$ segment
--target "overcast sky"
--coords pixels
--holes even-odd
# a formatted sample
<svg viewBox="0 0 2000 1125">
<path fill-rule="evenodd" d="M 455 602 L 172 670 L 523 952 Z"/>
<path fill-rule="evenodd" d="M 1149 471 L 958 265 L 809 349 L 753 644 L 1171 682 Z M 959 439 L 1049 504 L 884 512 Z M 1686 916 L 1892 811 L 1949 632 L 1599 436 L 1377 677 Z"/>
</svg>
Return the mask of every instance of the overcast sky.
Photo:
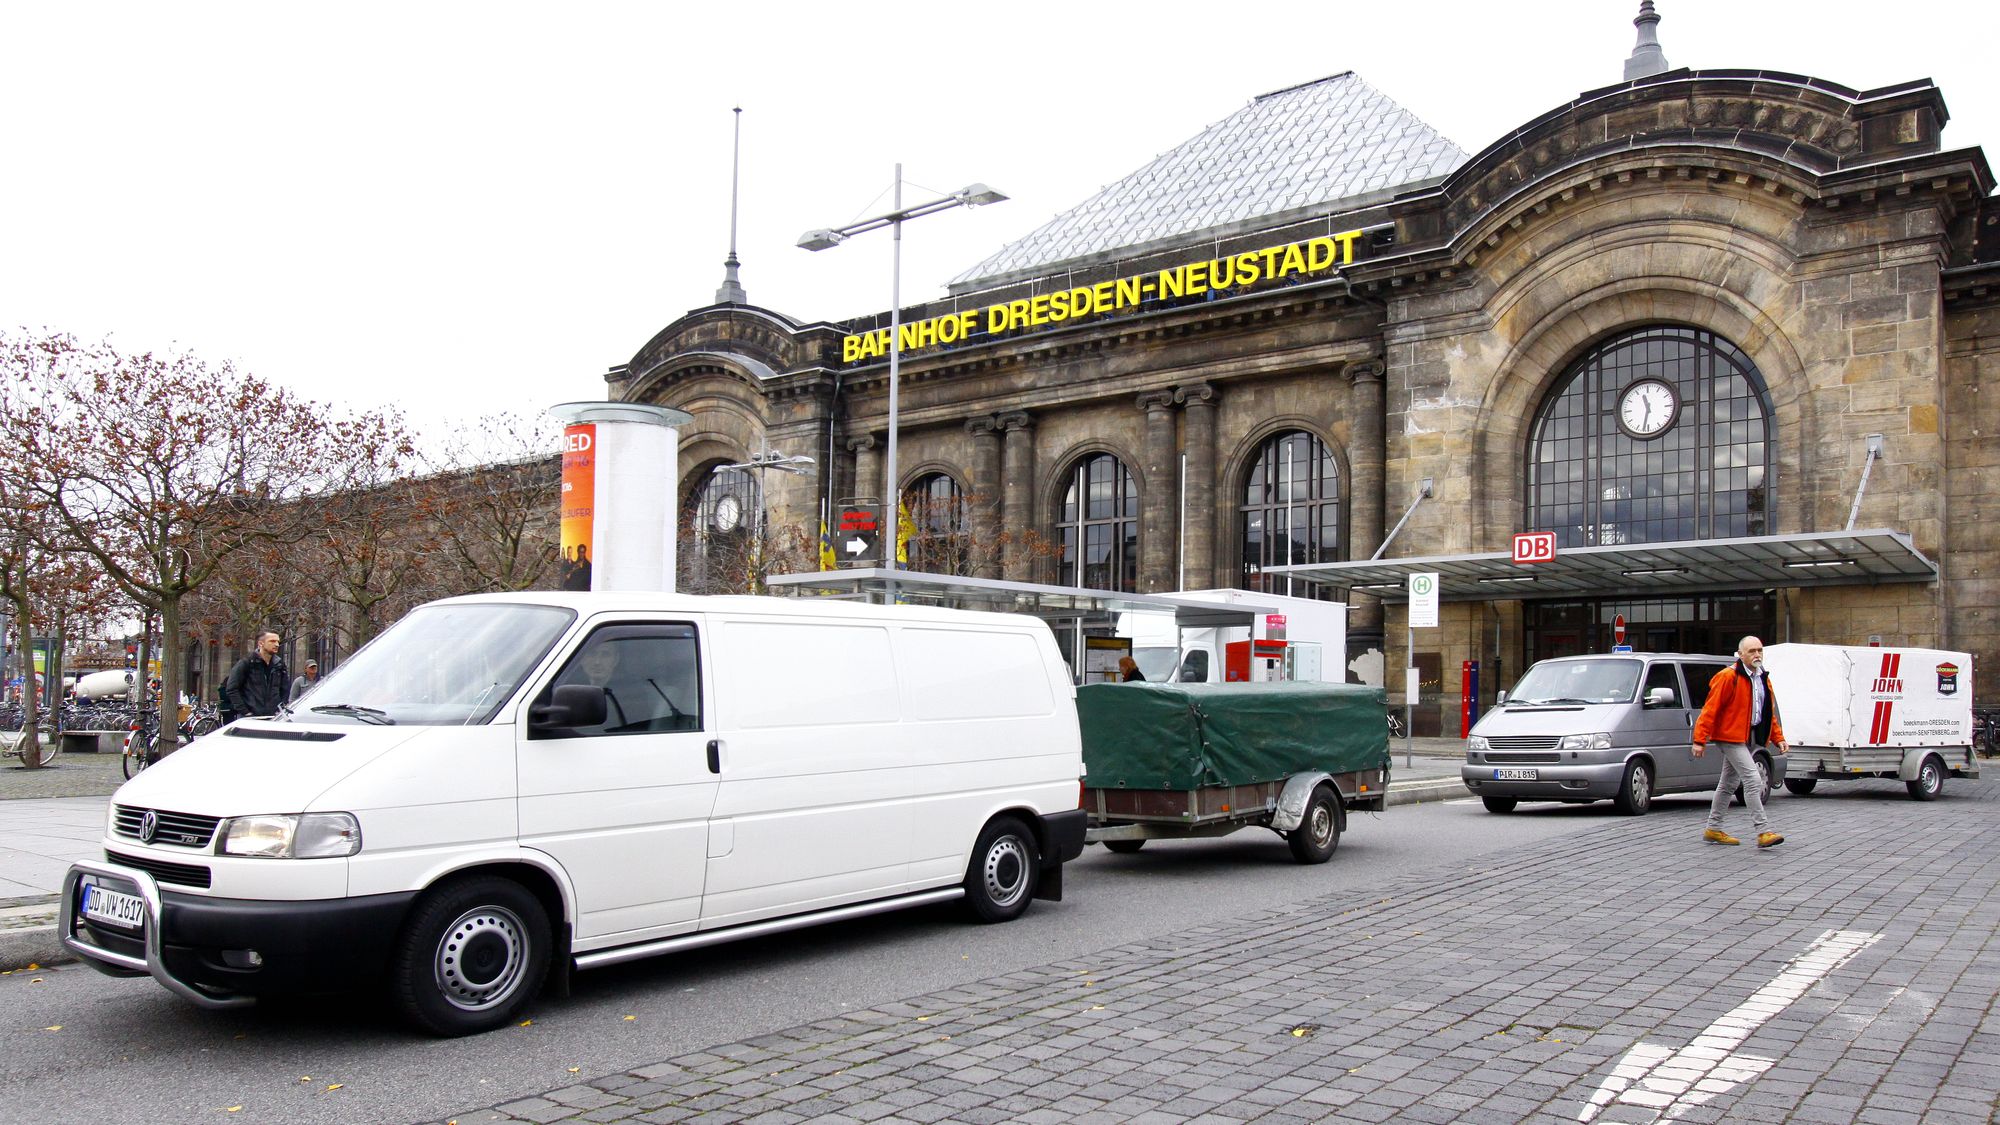
<svg viewBox="0 0 2000 1125">
<path fill-rule="evenodd" d="M 891 272 L 886 231 L 814 255 L 794 247 L 800 233 L 887 211 L 894 164 L 903 162 L 908 203 L 983 180 L 1013 196 L 1008 203 L 929 216 L 905 228 L 904 301 L 936 298 L 952 276 L 1265 92 L 1351 69 L 1471 153 L 1584 90 L 1617 82 L 1633 43 L 1637 0 L 1208 4 L 671 3 L 76 3 L 0 0 L 0 92 L 8 145 L 0 187 L 0 327 L 62 330 L 136 349 L 180 346 L 344 406 L 402 405 L 425 428 L 495 410 L 534 414 L 557 402 L 604 397 L 603 373 L 685 312 L 713 302 L 729 240 L 731 107 L 742 113 L 741 277 L 751 302 L 808 321 L 886 310 Z M 2000 86 L 1992 74 L 1990 5 L 1932 0 L 1768 4 L 1729 0 L 1660 0 L 1660 40 L 1673 67 L 1777 69 L 1864 89 L 1929 76 L 1952 110 L 1946 146 L 2000 145 Z"/>
</svg>

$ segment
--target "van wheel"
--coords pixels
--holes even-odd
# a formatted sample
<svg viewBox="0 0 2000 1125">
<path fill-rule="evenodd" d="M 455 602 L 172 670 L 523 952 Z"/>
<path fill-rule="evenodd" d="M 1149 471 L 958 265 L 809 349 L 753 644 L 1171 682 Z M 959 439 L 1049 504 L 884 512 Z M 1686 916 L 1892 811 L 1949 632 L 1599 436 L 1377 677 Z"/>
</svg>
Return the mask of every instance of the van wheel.
<svg viewBox="0 0 2000 1125">
<path fill-rule="evenodd" d="M 964 883 L 967 903 L 976 919 L 988 923 L 1009 921 L 1021 915 L 1030 903 L 1039 876 L 1039 863 L 1034 837 L 1022 822 L 1012 816 L 1002 816 L 989 823 L 978 838 Z"/>
<path fill-rule="evenodd" d="M 1317 785 L 1308 801 L 1300 825 L 1286 835 L 1294 859 L 1303 864 L 1319 864 L 1329 861 L 1338 846 L 1340 830 L 1337 800 L 1331 785 Z"/>
<path fill-rule="evenodd" d="M 419 899 L 405 927 L 392 966 L 392 996 L 404 1017 L 415 1026 L 439 1036 L 452 1037 L 489 1030 L 510 1022 L 539 989 L 546 974 L 551 953 L 550 925 L 541 901 L 516 882 L 495 876 L 475 876 L 438 884 Z"/>
<path fill-rule="evenodd" d="M 1791 793 L 1798 796 L 1805 796 L 1810 794 L 1815 790 L 1817 778 L 1786 778 L 1784 784 L 1787 790 Z"/>
<path fill-rule="evenodd" d="M 1762 755 L 1753 755 L 1753 760 L 1758 771 L 1760 787 L 1760 801 L 1768 803 L 1772 788 L 1770 779 L 1771 767 L 1769 760 Z M 1740 783 L 1733 792 L 1732 805 L 1741 806 L 1746 804 L 1742 787 Z"/>
<path fill-rule="evenodd" d="M 1642 816 L 1649 810 L 1652 798 L 1652 774 L 1646 763 L 1635 761 L 1628 764 L 1618 792 L 1614 799 L 1614 805 L 1620 813 L 1631 816 Z"/>
<path fill-rule="evenodd" d="M 1482 796 L 1482 802 L 1489 813 L 1500 814 L 1508 814 L 1513 812 L 1518 804 L 1518 800 L 1512 797 L 1492 796 Z"/>
<path fill-rule="evenodd" d="M 1942 794 L 1946 772 L 1943 761 L 1935 755 L 1925 757 L 1920 767 L 1917 777 L 1906 783 L 1910 796 L 1919 801 L 1934 801 Z"/>
<path fill-rule="evenodd" d="M 1119 839 L 1103 841 L 1105 847 L 1111 852 L 1121 854 L 1129 854 L 1139 852 L 1146 842 L 1142 839 Z"/>
</svg>

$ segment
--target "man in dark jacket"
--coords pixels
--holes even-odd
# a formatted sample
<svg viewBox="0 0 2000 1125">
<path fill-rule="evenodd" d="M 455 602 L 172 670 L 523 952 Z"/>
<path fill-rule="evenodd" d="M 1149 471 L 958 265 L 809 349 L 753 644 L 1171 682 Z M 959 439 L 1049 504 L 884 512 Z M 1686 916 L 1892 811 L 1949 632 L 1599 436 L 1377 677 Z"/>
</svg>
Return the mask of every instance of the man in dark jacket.
<svg viewBox="0 0 2000 1125">
<path fill-rule="evenodd" d="M 278 654 L 280 639 L 276 632 L 265 632 L 260 635 L 255 653 L 236 662 L 225 678 L 221 691 L 226 720 L 255 716 L 273 716 L 286 700 L 289 687 L 288 670 Z"/>
</svg>

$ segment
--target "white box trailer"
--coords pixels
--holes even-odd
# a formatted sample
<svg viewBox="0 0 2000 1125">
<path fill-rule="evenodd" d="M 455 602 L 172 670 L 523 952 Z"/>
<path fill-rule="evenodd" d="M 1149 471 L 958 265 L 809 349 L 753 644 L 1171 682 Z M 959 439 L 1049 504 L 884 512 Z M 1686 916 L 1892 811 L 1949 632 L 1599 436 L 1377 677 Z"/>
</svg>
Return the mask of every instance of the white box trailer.
<svg viewBox="0 0 2000 1125">
<path fill-rule="evenodd" d="M 1150 595 L 1156 599 L 1258 609 L 1251 626 L 1180 628 L 1170 614 L 1132 612 L 1120 613 L 1116 635 L 1132 640 L 1132 653 L 1149 682 L 1224 682 L 1226 646 L 1235 641 L 1283 639 L 1290 650 L 1289 678 L 1270 668 L 1271 677 L 1335 683 L 1346 683 L 1346 604 L 1228 588 Z"/>
<path fill-rule="evenodd" d="M 1972 660 L 1968 653 L 1901 647 L 1894 648 L 1786 643 L 1767 646 L 1764 661 L 1772 677 L 1789 752 L 1785 784 L 1794 795 L 1810 794 L 1819 779 L 1894 778 L 1905 782 L 1913 799 L 1929 801 L 1941 794 L 1946 776 L 1979 777 L 1973 743 Z"/>
</svg>

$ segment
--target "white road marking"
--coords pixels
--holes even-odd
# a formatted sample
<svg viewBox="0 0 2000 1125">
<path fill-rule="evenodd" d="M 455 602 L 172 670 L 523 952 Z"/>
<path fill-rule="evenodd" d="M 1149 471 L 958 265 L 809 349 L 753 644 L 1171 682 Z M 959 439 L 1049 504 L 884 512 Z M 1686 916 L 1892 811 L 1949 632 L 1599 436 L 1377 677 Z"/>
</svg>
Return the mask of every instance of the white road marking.
<svg viewBox="0 0 2000 1125">
<path fill-rule="evenodd" d="M 1656 1119 L 1671 1120 L 1762 1074 L 1775 1060 L 1735 1052 L 1751 1034 L 1864 949 L 1881 939 L 1881 933 L 1827 930 L 1773 979 L 1741 1004 L 1719 1018 L 1679 1052 L 1641 1041 L 1633 1046 L 1607 1076 L 1576 1119 L 1580 1122 L 1591 1122 L 1604 1108 L 1615 1103 L 1653 1110 Z"/>
</svg>

